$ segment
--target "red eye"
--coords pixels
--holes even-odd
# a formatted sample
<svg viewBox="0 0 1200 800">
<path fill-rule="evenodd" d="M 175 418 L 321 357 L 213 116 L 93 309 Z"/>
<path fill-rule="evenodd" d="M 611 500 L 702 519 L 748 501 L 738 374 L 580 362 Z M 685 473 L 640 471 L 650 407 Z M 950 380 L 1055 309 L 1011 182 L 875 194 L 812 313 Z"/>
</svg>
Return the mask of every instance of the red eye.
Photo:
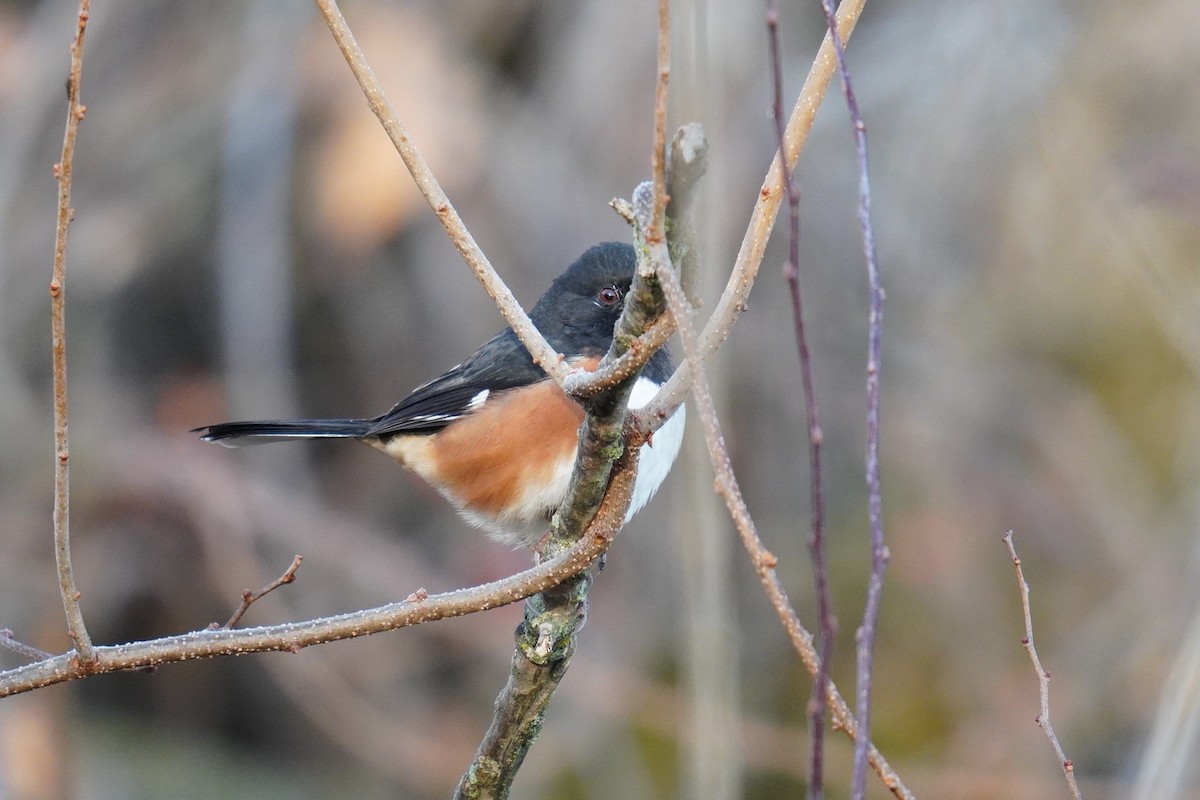
<svg viewBox="0 0 1200 800">
<path fill-rule="evenodd" d="M 598 294 L 598 299 L 601 304 L 605 306 L 614 306 L 619 303 L 622 298 L 621 292 L 615 286 L 608 286 L 601 289 Z"/>
</svg>

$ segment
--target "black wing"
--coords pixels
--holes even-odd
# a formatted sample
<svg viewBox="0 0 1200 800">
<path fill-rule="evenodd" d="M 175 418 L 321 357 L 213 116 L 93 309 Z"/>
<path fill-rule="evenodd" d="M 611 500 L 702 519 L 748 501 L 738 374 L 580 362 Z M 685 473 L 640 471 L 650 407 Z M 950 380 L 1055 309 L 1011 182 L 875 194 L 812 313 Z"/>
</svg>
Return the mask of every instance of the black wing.
<svg viewBox="0 0 1200 800">
<path fill-rule="evenodd" d="M 528 353 L 511 329 L 507 329 L 488 342 L 465 361 L 441 376 L 419 387 L 384 415 L 375 420 L 366 435 L 382 437 L 403 433 L 434 433 L 474 410 L 482 392 L 489 392 L 485 397 L 491 397 L 493 393 L 531 384 L 548 378 L 546 373 L 534 364 Z"/>
</svg>

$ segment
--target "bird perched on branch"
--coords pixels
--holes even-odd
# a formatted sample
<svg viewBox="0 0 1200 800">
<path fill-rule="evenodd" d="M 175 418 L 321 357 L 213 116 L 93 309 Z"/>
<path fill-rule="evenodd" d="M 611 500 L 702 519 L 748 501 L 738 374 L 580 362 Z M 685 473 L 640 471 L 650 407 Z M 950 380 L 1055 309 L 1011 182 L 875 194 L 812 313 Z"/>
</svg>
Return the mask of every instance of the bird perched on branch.
<svg viewBox="0 0 1200 800">
<path fill-rule="evenodd" d="M 579 428 L 584 418 L 583 408 L 563 392 L 533 360 L 510 327 L 494 337 L 456 367 L 417 388 L 385 414 L 370 419 L 309 419 L 228 422 L 195 429 L 204 440 L 231 446 L 287 440 L 334 438 L 357 439 L 385 452 L 425 480 L 450 501 L 467 521 L 485 529 L 494 539 L 514 545 L 531 545 L 540 540 L 550 516 L 566 495 L 577 452 Z M 634 274 L 636 256 L 630 244 L 604 242 L 589 249 L 560 275 L 534 306 L 530 318 L 549 343 L 573 365 L 594 370 L 608 350 Z M 649 501 L 666 476 L 679 450 L 684 426 L 683 406 L 640 448 L 640 464 L 626 520 Z M 636 409 L 649 401 L 671 373 L 668 351 L 660 349 L 649 361 L 632 389 L 629 406 Z"/>
</svg>

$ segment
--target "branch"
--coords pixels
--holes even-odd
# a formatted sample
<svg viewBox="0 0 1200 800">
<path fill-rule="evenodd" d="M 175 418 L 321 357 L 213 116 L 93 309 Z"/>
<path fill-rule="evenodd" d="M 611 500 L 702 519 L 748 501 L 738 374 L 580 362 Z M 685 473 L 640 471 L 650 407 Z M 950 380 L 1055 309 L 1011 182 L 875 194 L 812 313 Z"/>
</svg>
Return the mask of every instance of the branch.
<svg viewBox="0 0 1200 800">
<path fill-rule="evenodd" d="M 1038 678 L 1040 699 L 1040 713 L 1036 720 L 1037 724 L 1042 727 L 1053 748 L 1064 773 L 1069 788 L 1075 800 L 1081 800 L 1082 796 L 1076 782 L 1073 763 L 1066 755 L 1052 727 L 1050 718 L 1049 695 L 1050 675 L 1043 667 L 1034 645 L 1029 586 L 1023 575 L 1021 560 L 1017 554 L 1013 540 L 1013 531 L 1008 531 L 1003 538 L 1013 562 L 1023 609 L 1025 634 L 1021 641 L 1030 658 Z"/>
<path fill-rule="evenodd" d="M 780 163 L 788 204 L 788 254 L 783 270 L 791 294 L 795 339 L 797 343 L 809 442 L 811 535 L 809 542 L 818 612 L 820 643 L 820 661 L 809 711 L 811 738 L 808 796 L 814 800 L 824 797 L 824 741 L 826 709 L 825 697 L 832 662 L 836 624 L 833 613 L 825 546 L 823 476 L 821 454 L 823 436 L 820 424 L 811 356 L 804 323 L 802 296 L 799 281 L 800 195 L 790 167 L 785 161 Z M 776 0 L 768 0 L 767 18 L 774 93 L 773 110 L 779 153 L 785 152 L 785 123 L 782 110 L 783 76 L 778 27 L 778 5 Z"/>
<path fill-rule="evenodd" d="M 702 361 L 707 360 L 727 337 L 736 319 L 746 307 L 746 301 L 759 269 L 765 248 L 783 196 L 784 187 L 777 154 L 768 170 L 733 270 L 724 291 L 698 338 L 698 350 Z M 836 66 L 836 59 L 830 37 L 827 33 L 794 107 L 787 128 L 787 163 L 794 166 L 802 150 L 816 114 Z M 688 392 L 691 368 L 685 361 L 677 370 L 663 390 L 641 415 L 646 420 L 665 419 Z M 839 5 L 837 16 L 842 42 L 849 40 L 866 0 L 844 0 Z"/>
<path fill-rule="evenodd" d="M 499 276 L 468 230 L 397 115 L 349 28 L 335 0 L 315 0 L 318 7 L 366 98 L 413 177 L 418 188 L 446 230 L 452 242 L 537 364 L 561 385 L 572 371 L 536 328 L 511 291 Z"/>
<path fill-rule="evenodd" d="M 297 554 L 290 565 L 279 577 L 256 592 L 245 590 L 238 608 L 227 622 L 222 626 L 218 626 L 214 622 L 208 629 L 215 630 L 220 629 L 229 630 L 233 629 L 254 602 L 283 585 L 293 583 L 296 578 L 296 573 L 302 562 L 302 556 Z"/>
<path fill-rule="evenodd" d="M 67 85 L 68 113 L 60 162 L 53 168 L 59 187 L 53 273 L 49 288 L 51 299 L 52 349 L 55 432 L 55 500 L 53 517 L 56 564 L 68 630 L 80 662 L 91 663 L 97 658 L 85 625 L 79 603 L 80 595 L 74 580 L 71 558 L 69 528 L 69 465 L 65 306 L 66 277 L 65 272 L 68 232 L 74 213 L 70 203 L 75 143 L 79 125 L 86 113 L 86 107 L 79 102 L 84 40 L 89 14 L 89 0 L 81 0 L 75 37 L 70 47 L 71 63 Z"/>
<path fill-rule="evenodd" d="M 577 545 L 530 569 L 491 583 L 426 597 L 417 591 L 410 600 L 335 616 L 263 627 L 231 630 L 205 630 L 122 645 L 95 647 L 95 661 L 86 664 L 70 653 L 33 664 L 0 672 L 0 698 L 92 675 L 208 657 L 275 651 L 295 652 L 308 646 L 378 633 L 507 605 L 554 586 L 586 569 L 607 550 L 618 528 L 609 526 L 609 515 L 598 515 Z M 629 502 L 612 492 L 607 502 Z"/>
<path fill-rule="evenodd" d="M 832 0 L 821 0 L 829 30 L 827 38 L 832 42 L 855 137 L 859 182 L 859 199 L 858 216 L 862 234 L 870 297 L 866 391 L 867 396 L 865 465 L 872 562 L 862 623 L 856 633 L 857 654 L 856 675 L 856 713 L 858 728 L 869 735 L 870 725 L 873 650 L 880 609 L 884 573 L 890 556 L 884 540 L 879 462 L 879 406 L 882 324 L 884 294 L 881 283 L 871 216 L 871 199 L 866 128 L 860 113 L 846 61 L 843 40 L 840 34 Z M 855 746 L 851 797 L 855 800 L 864 800 L 866 791 L 866 753 L 864 736 Z"/>
<path fill-rule="evenodd" d="M 590 574 L 581 573 L 576 580 L 565 583 L 556 590 L 531 597 L 526 606 L 524 619 L 516 631 L 516 645 L 509 680 L 497 699 L 493 720 L 455 793 L 455 799 L 494 797 L 507 797 L 509 788 L 529 749 L 539 734 L 546 709 L 569 665 L 576 648 L 576 635 L 586 616 L 586 595 L 591 582 Z M 636 450 L 632 450 L 616 465 L 609 492 L 596 517 L 599 528 L 616 534 L 623 524 L 636 474 Z"/>
<path fill-rule="evenodd" d="M 652 166 L 653 196 L 652 216 L 646 236 L 649 242 L 654 244 L 665 240 L 666 214 L 668 200 L 666 182 L 666 127 L 667 95 L 670 71 L 670 0 L 658 0 L 657 56 L 657 78 L 656 82 Z"/>
</svg>

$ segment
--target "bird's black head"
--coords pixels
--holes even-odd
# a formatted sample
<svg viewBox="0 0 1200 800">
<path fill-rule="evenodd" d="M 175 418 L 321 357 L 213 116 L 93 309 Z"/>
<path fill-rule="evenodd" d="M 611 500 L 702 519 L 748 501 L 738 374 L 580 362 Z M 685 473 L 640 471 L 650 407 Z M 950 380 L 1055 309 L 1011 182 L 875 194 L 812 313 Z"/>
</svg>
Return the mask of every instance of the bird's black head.
<svg viewBox="0 0 1200 800">
<path fill-rule="evenodd" d="M 560 275 L 532 309 L 531 318 L 550 344 L 560 352 L 571 355 L 600 356 L 607 352 L 611 344 L 615 325 L 623 310 L 636 268 L 636 255 L 633 247 L 627 243 L 607 242 L 592 246 Z M 646 367 L 647 375 L 659 382 L 665 380 L 670 369 L 670 360 L 666 350 L 662 348 Z"/>
</svg>

